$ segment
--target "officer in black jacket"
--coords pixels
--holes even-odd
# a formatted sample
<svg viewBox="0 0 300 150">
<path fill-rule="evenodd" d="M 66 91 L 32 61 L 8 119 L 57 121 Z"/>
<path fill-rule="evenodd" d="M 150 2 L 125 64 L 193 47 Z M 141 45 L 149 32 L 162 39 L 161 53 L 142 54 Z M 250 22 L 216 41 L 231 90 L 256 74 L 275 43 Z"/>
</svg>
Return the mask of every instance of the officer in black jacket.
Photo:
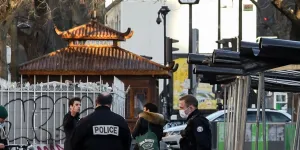
<svg viewBox="0 0 300 150">
<path fill-rule="evenodd" d="M 209 121 L 203 116 L 200 113 L 198 109 L 198 102 L 196 98 L 191 95 L 187 95 L 180 98 L 179 103 L 180 111 L 180 116 L 183 118 L 187 118 L 187 127 L 183 131 L 181 134 L 182 138 L 180 140 L 180 149 L 183 150 L 211 150 L 212 140 L 210 125 Z"/>
<path fill-rule="evenodd" d="M 81 99 L 77 97 L 75 97 L 69 100 L 69 111 L 64 117 L 63 122 L 63 126 L 65 134 L 64 150 L 71 150 L 69 145 L 70 145 L 69 141 L 71 134 L 73 131 L 76 125 L 80 118 L 79 117 L 80 113 L 79 115 L 81 104 Z"/>
<path fill-rule="evenodd" d="M 125 119 L 121 116 L 115 113 L 110 110 L 113 99 L 112 95 L 108 93 L 101 93 L 98 97 L 96 101 L 96 108 L 94 112 L 86 117 L 82 118 L 78 123 L 70 139 L 71 145 L 72 150 L 100 150 L 98 149 L 105 150 L 130 150 L 131 142 L 131 136 L 129 128 L 127 123 Z"/>
</svg>

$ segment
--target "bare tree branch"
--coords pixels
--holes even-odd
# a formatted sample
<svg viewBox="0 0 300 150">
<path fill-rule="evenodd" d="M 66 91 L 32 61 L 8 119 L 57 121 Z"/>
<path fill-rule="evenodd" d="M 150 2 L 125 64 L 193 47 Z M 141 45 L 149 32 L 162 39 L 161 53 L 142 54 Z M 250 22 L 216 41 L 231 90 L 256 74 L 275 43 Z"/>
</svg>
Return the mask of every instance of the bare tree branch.
<svg viewBox="0 0 300 150">
<path fill-rule="evenodd" d="M 287 17 L 292 23 L 296 23 L 299 22 L 299 19 L 297 19 L 296 14 L 295 16 L 294 11 L 288 8 L 285 7 L 287 6 L 283 4 L 283 0 L 272 0 L 271 2 L 275 7 L 275 8 Z"/>
<path fill-rule="evenodd" d="M 18 9 L 21 9 L 20 6 L 25 3 L 29 1 L 27 0 L 0 0 L 0 23 L 4 21 L 7 17 L 13 13 Z"/>
</svg>

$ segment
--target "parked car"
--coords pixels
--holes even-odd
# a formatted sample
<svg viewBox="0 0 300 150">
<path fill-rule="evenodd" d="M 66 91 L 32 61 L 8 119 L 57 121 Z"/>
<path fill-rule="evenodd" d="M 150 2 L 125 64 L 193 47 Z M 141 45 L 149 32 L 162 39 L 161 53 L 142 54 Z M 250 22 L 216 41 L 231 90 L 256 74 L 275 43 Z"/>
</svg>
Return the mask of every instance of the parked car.
<svg viewBox="0 0 300 150">
<path fill-rule="evenodd" d="M 166 129 L 164 132 L 165 135 L 162 140 L 164 142 L 167 144 L 169 149 L 179 149 L 179 141 L 181 138 L 180 132 L 185 129 L 186 125 L 185 123 L 184 125 L 182 125 Z M 291 122 L 291 115 L 283 111 L 268 109 L 265 110 L 266 114 L 266 122 L 273 122 L 280 123 L 285 122 L 283 123 Z M 211 122 L 224 122 L 224 112 L 227 112 L 223 110 L 220 110 L 205 117 Z M 248 109 L 247 112 L 247 122 L 249 123 L 254 122 L 252 123 L 256 122 L 256 117 L 257 109 Z M 262 121 L 262 114 L 260 111 L 260 121 Z"/>
</svg>

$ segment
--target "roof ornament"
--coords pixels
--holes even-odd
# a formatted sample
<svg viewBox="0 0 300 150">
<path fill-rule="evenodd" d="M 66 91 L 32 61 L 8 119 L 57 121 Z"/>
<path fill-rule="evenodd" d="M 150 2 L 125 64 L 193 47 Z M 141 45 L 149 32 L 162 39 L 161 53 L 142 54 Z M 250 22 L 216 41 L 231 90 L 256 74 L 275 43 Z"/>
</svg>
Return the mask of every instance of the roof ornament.
<svg viewBox="0 0 300 150">
<path fill-rule="evenodd" d="M 92 0 L 92 7 L 90 13 L 89 11 L 90 18 L 90 22 L 87 23 L 73 28 L 65 31 L 60 31 L 55 25 L 55 31 L 57 35 L 58 35 L 65 40 L 69 41 L 69 45 L 75 44 L 77 45 L 78 44 L 82 45 L 82 42 L 87 40 L 100 42 L 104 41 L 109 43 L 116 41 L 124 41 L 127 39 L 131 38 L 133 34 L 133 32 L 129 27 L 127 31 L 123 33 L 106 26 L 98 22 L 98 18 L 97 16 L 99 12 L 97 12 L 97 1 L 100 1 L 98 0 Z M 84 0 L 83 0 L 79 2 L 84 4 L 85 0 Z M 98 45 L 101 43 L 92 43 Z M 107 45 L 107 43 L 106 44 L 103 45 Z"/>
</svg>

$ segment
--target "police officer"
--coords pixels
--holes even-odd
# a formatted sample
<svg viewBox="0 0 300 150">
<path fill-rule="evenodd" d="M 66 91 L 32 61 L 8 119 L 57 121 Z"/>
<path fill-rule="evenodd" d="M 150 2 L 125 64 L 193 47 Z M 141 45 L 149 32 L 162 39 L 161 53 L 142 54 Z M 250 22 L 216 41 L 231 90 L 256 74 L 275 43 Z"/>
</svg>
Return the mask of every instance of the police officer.
<svg viewBox="0 0 300 150">
<path fill-rule="evenodd" d="M 212 145 L 211 136 L 210 122 L 203 116 L 200 113 L 198 109 L 198 102 L 196 98 L 191 95 L 187 95 L 182 97 L 179 100 L 180 116 L 187 119 L 187 125 L 185 129 L 181 134 L 182 138 L 180 140 L 180 149 L 183 150 L 211 150 L 211 143 Z"/>
<path fill-rule="evenodd" d="M 71 144 L 71 149 L 74 150 L 100 150 L 98 149 L 105 150 L 129 150 L 131 145 L 131 136 L 129 128 L 127 123 L 125 119 L 121 116 L 115 113 L 110 110 L 112 104 L 113 98 L 111 94 L 107 93 L 101 93 L 98 97 L 96 101 L 96 107 L 94 112 L 86 117 L 85 117 L 80 120 L 75 128 L 70 140 Z"/>
</svg>

